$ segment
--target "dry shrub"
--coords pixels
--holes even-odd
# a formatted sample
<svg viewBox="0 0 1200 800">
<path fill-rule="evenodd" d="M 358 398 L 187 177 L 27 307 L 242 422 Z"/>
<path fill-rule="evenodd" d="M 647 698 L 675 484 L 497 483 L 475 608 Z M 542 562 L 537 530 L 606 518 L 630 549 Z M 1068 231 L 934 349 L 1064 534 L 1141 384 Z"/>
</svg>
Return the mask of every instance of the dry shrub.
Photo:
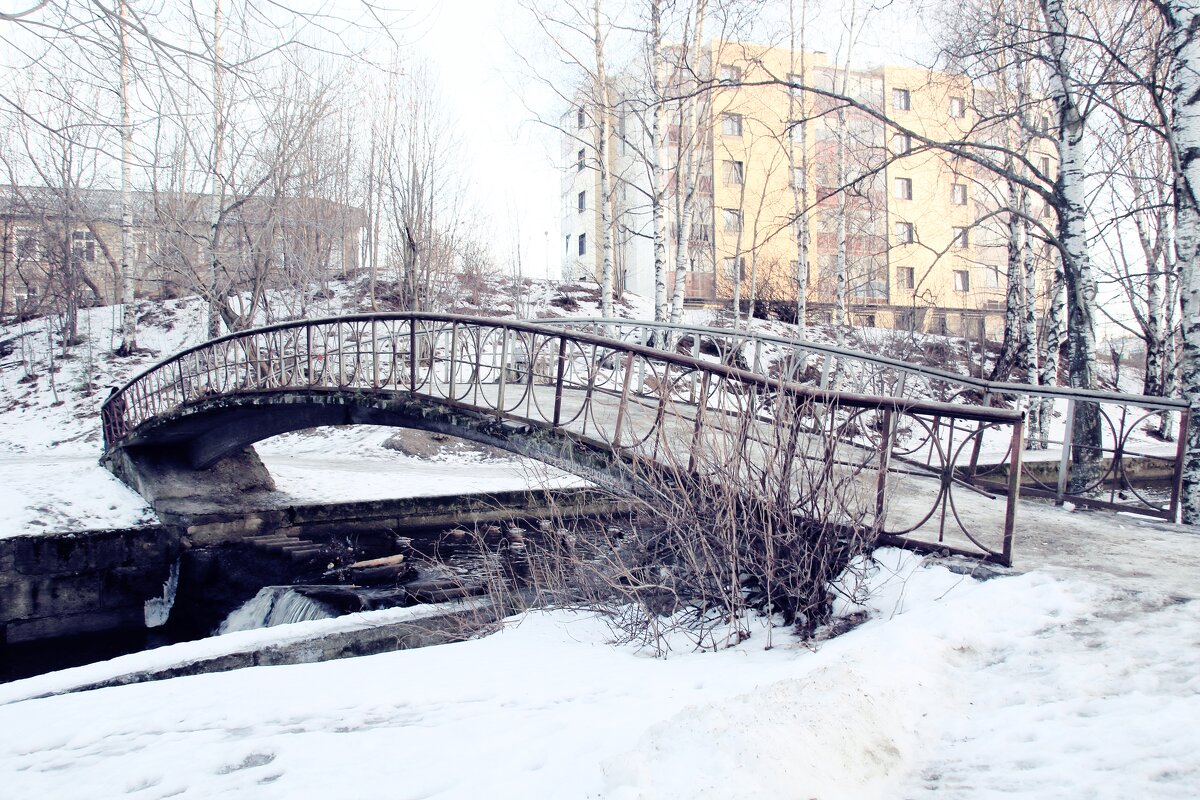
<svg viewBox="0 0 1200 800">
<path fill-rule="evenodd" d="M 620 478 L 635 489 L 627 497 L 633 510 L 621 519 L 564 521 L 560 518 L 516 529 L 498 544 L 475 532 L 490 593 L 513 608 L 586 608 L 606 615 L 620 640 L 642 643 L 662 655 L 681 639 L 698 648 L 719 648 L 749 638 L 752 617 L 760 614 L 806 638 L 820 635 L 832 619 L 834 592 L 848 592 L 861 602 L 862 576 L 846 572 L 866 569 L 870 560 L 855 557 L 870 553 L 878 536 L 874 488 L 878 448 L 846 441 L 848 431 L 878 427 L 857 413 L 793 399 L 761 398 L 752 413 L 729 417 L 719 436 L 711 436 L 694 452 L 689 448 L 644 445 L 640 453 L 623 461 Z"/>
</svg>

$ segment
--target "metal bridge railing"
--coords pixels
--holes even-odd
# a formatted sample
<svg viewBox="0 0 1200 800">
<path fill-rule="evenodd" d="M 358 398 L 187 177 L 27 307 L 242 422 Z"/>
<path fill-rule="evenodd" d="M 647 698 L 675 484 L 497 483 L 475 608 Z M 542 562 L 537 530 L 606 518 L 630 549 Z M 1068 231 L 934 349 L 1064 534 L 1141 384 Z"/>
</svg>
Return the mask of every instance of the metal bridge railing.
<svg viewBox="0 0 1200 800">
<path fill-rule="evenodd" d="M 601 331 L 624 341 L 658 346 L 723 363 L 736 364 L 753 372 L 825 389 L 841 389 L 865 395 L 924 398 L 955 404 L 1016 409 L 1043 420 L 1040 426 L 1027 421 L 1023 448 L 1021 483 L 1026 494 L 1176 521 L 1180 505 L 1182 468 L 1189 411 L 1187 403 L 1179 399 L 992 381 L 830 345 L 751 331 L 642 321 L 562 318 L 540 322 L 568 330 Z M 1004 438 L 975 436 L 962 477 L 977 485 L 1002 492 L 1007 481 L 1006 451 L 1012 444 Z M 975 434 L 960 427 L 941 432 L 948 445 Z M 1174 432 L 1175 442 L 1165 441 L 1148 429 L 1163 427 Z M 1092 436 L 1080 439 L 1080 431 L 1090 431 Z"/>
<path fill-rule="evenodd" d="M 139 440 L 139 433 L 230 396 L 336 392 L 371 398 L 407 396 L 545 430 L 615 453 L 628 462 L 646 462 L 788 499 L 797 515 L 878 529 L 886 540 L 907 546 L 936 548 L 1011 562 L 1024 416 L 1019 411 L 868 395 L 803 385 L 783 375 L 772 376 L 591 333 L 538 324 L 434 314 L 390 313 L 285 323 L 229 335 L 184 351 L 142 372 L 113 394 L 102 407 L 105 447 L 109 451 Z M 978 443 L 1004 438 L 1010 445 L 999 462 L 1009 471 L 1002 500 L 962 479 Z"/>
</svg>

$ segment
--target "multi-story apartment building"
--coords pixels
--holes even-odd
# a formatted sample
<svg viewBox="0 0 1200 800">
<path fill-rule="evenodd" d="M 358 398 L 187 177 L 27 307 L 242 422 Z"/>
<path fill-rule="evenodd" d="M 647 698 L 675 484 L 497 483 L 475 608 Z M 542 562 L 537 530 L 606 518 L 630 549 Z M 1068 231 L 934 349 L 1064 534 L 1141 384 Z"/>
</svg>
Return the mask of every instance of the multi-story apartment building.
<svg viewBox="0 0 1200 800">
<path fill-rule="evenodd" d="M 1007 214 L 994 213 L 1007 204 L 1005 188 L 993 174 L 899 132 L 883 118 L 936 142 L 1000 136 L 997 127 L 979 114 L 989 99 L 963 78 L 936 71 L 898 66 L 845 70 L 817 52 L 798 57 L 785 49 L 713 42 L 700 67 L 714 78 L 699 107 L 695 132 L 679 124 L 680 114 L 668 115 L 667 147 L 662 159 L 669 171 L 679 164 L 680 142 L 697 137 L 699 161 L 686 293 L 693 302 L 723 302 L 734 298 L 794 302 L 803 275 L 810 322 L 831 322 L 836 315 L 838 263 L 845 262 L 847 323 L 902 328 L 975 336 L 1002 331 L 1008 257 Z M 630 291 L 653 295 L 652 233 L 645 154 L 650 146 L 646 118 L 638 115 L 636 100 L 615 102 L 609 164 L 614 180 L 612 211 L 617 222 L 613 253 L 617 276 Z M 586 103 L 580 103 L 564 121 L 563 236 L 565 277 L 599 274 L 601 237 L 594 119 Z M 787 79 L 853 98 L 876 115 L 813 92 L 791 92 Z M 1048 141 L 1033 139 L 1030 158 L 1050 174 L 1055 153 Z M 801 266 L 798 245 L 802 216 L 808 227 L 807 263 Z M 668 219 L 677 204 L 669 181 Z M 667 240 L 671 264 L 675 223 Z"/>
<path fill-rule="evenodd" d="M 51 295 L 64 291 L 64 282 L 72 282 L 84 305 L 114 302 L 121 255 L 121 192 L 112 190 L 75 188 L 68 191 L 43 187 L 0 185 L 0 313 L 38 313 L 46 309 Z M 219 259 L 230 275 L 263 279 L 271 286 L 314 282 L 355 273 L 359 265 L 364 218 L 362 210 L 320 198 L 282 198 L 252 197 L 237 204 L 223 215 Z M 173 296 L 195 292 L 207 282 L 210 197 L 199 194 L 133 192 L 132 262 L 137 296 Z"/>
</svg>

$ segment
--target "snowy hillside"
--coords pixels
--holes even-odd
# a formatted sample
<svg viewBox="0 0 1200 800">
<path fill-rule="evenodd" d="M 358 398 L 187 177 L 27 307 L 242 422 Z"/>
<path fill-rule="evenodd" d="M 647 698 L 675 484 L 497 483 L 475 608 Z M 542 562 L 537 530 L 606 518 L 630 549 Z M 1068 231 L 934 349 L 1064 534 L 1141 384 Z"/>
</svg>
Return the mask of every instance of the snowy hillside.
<svg viewBox="0 0 1200 800">
<path fill-rule="evenodd" d="M 0 499 L 8 510 L 0 522 L 0 536 L 139 524 L 154 518 L 142 500 L 97 464 L 101 446 L 99 409 L 111 387 L 121 385 L 142 370 L 180 350 L 206 340 L 206 307 L 195 297 L 155 303 L 139 301 L 138 355 L 124 359 L 112 355 L 118 340 L 119 309 L 107 307 L 80 310 L 80 342 L 63 355 L 54 318 L 41 318 L 0 328 Z M 322 467 L 343 477 L 316 484 L 295 472 L 304 463 L 306 433 L 265 442 L 262 449 L 270 467 L 280 470 L 281 490 L 306 500 L 365 499 L 408 491 L 416 494 L 454 492 L 454 485 L 416 474 L 425 468 L 402 455 L 379 447 L 389 433 L 367 429 L 318 433 L 319 437 L 343 437 L 338 446 L 322 448 L 340 458 Z M 518 283 L 496 278 L 472 305 L 468 296 L 448 311 L 509 317 L 518 312 L 531 318 L 598 314 L 598 293 L 585 285 L 527 281 Z M 370 309 L 363 284 L 333 283 L 328 291 L 301 301 L 280 295 L 258 319 L 263 324 L 282 321 L 298 311 L 312 317 L 364 312 Z M 525 486 L 531 466 L 510 458 L 475 470 L 479 478 L 461 488 L 466 491 L 497 491 Z M 387 460 L 407 478 L 380 485 L 363 480 L 363 469 L 354 467 L 365 456 Z M 634 318 L 647 313 L 641 298 L 632 297 L 618 310 Z"/>
</svg>

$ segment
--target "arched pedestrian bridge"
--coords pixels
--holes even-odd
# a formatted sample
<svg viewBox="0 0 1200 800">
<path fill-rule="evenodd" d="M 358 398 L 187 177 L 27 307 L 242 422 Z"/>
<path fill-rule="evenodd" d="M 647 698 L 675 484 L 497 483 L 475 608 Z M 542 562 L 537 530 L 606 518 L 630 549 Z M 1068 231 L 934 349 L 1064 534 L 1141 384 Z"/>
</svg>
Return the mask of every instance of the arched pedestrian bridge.
<svg viewBox="0 0 1200 800">
<path fill-rule="evenodd" d="M 205 469 L 269 436 L 315 426 L 359 423 L 424 428 L 492 444 L 606 483 L 627 483 L 644 468 L 763 487 L 774 496 L 787 496 L 797 515 L 880 529 L 885 539 L 906 546 L 945 549 L 1010 563 L 1016 522 L 1023 414 L 1010 409 L 868 395 L 812 386 L 723 364 L 701 353 L 681 353 L 616 338 L 616 327 L 575 330 L 564 326 L 435 314 L 387 313 L 285 323 L 225 336 L 181 352 L 138 375 L 108 399 L 102 409 L 106 464 L 121 474 L 120 463 L 171 456 L 192 469 Z M 1005 495 L 969 484 L 971 460 L 990 447 L 1006 470 Z M 675 334 L 658 339 L 678 345 Z"/>
</svg>

